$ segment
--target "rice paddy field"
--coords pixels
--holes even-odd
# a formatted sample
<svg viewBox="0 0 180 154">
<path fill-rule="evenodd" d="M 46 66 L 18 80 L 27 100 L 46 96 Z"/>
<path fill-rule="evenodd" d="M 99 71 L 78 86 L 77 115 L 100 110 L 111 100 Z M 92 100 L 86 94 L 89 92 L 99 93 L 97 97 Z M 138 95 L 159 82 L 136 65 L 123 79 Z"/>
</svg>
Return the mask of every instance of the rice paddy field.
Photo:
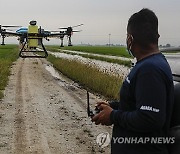
<svg viewBox="0 0 180 154">
<path fill-rule="evenodd" d="M 56 69 L 69 78 L 77 82 L 85 88 L 90 89 L 90 90 L 99 94 L 106 97 L 108 99 L 112 99 L 116 100 L 119 99 L 119 90 L 121 86 L 123 78 L 123 74 L 122 76 L 114 76 L 112 73 L 111 75 L 104 72 L 102 72 L 95 67 L 89 66 L 91 65 L 84 64 L 75 60 L 70 60 L 62 58 L 56 57 L 55 57 L 51 55 L 47 59 L 53 64 Z M 65 47 L 61 48 L 58 46 L 47 46 L 47 50 L 51 51 L 52 52 L 59 52 L 72 55 L 76 55 L 80 56 L 84 58 L 95 59 L 95 60 L 104 61 L 109 63 L 113 63 L 121 65 L 124 67 L 126 67 L 130 68 L 132 62 L 129 60 L 124 60 L 125 58 L 130 58 L 131 58 L 127 52 L 125 47 L 118 47 L 96 46 L 77 46 Z M 114 59 L 106 57 L 106 55 L 117 57 L 121 57 L 124 58 L 123 60 L 120 59 Z M 73 51 L 78 51 L 77 53 L 69 52 L 68 51 L 68 50 Z"/>
<path fill-rule="evenodd" d="M 55 52 L 59 52 L 72 55 L 77 55 L 86 58 L 92 59 L 109 62 L 109 63 L 113 63 L 125 66 L 130 68 L 132 63 L 131 60 L 127 60 L 127 58 L 131 58 L 124 47 L 111 47 L 93 46 L 81 46 L 65 47 L 61 48 L 58 46 L 47 46 L 47 49 L 50 51 Z M 125 58 L 123 59 L 117 59 L 119 58 Z M 109 56 L 107 55 L 111 56 L 111 57 L 107 57 Z M 113 57 L 112 59 L 112 55 Z M 78 52 L 75 52 L 76 51 Z"/>
<path fill-rule="evenodd" d="M 52 51 L 58 51 L 55 49 L 70 50 L 84 52 L 97 54 L 106 55 L 117 56 L 131 58 L 129 54 L 127 52 L 125 47 L 115 47 L 99 46 L 68 46 L 61 48 L 58 46 L 47 46 L 47 50 L 48 49 Z"/>
<path fill-rule="evenodd" d="M 8 81 L 8 77 L 10 74 L 10 68 L 12 64 L 18 57 L 18 49 L 17 45 L 8 45 L 4 46 L 0 46 L 0 99 L 2 99 L 3 95 L 3 90 L 4 90 L 6 86 Z"/>
</svg>

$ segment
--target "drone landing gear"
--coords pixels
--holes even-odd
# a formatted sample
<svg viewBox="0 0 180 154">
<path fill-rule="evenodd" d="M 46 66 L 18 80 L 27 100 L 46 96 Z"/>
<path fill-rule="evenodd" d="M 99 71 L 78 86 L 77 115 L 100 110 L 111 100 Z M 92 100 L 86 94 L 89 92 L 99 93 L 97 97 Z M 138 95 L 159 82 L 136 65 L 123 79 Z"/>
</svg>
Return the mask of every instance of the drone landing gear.
<svg viewBox="0 0 180 154">
<path fill-rule="evenodd" d="M 61 43 L 60 47 L 64 47 L 63 42 L 63 38 L 59 38 L 61 39 Z"/>
<path fill-rule="evenodd" d="M 3 34 L 2 36 L 2 41 L 1 45 L 5 45 L 4 40 L 5 40 L 5 36 Z"/>
<path fill-rule="evenodd" d="M 42 39 L 40 40 L 41 42 L 40 43 L 43 49 L 44 50 L 38 50 L 26 48 L 27 43 L 28 45 L 27 41 L 24 42 L 21 50 L 20 51 L 19 56 L 23 58 L 46 58 L 48 55 L 47 51 L 44 46 L 42 42 Z M 28 55 L 25 53 L 33 53 L 33 55 Z M 40 54 L 44 53 L 44 55 L 42 55 Z M 40 55 L 37 54 L 39 53 Z"/>
<path fill-rule="evenodd" d="M 72 36 L 68 36 L 68 46 L 72 46 L 71 37 Z"/>
</svg>

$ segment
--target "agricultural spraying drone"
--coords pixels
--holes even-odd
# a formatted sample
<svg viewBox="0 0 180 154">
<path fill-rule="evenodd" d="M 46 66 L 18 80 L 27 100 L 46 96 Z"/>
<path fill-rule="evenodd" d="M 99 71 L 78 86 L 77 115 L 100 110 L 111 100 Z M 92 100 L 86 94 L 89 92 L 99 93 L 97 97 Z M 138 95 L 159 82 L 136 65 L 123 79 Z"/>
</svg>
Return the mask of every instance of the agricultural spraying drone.
<svg viewBox="0 0 180 154">
<path fill-rule="evenodd" d="M 44 46 L 43 42 L 43 38 L 49 41 L 49 38 L 59 38 L 61 41 L 61 47 L 63 47 L 63 42 L 64 36 L 67 36 L 68 38 L 68 46 L 72 46 L 71 39 L 72 33 L 75 32 L 81 32 L 79 31 L 74 31 L 73 28 L 76 27 L 83 25 L 83 24 L 78 25 L 76 26 L 64 28 L 58 28 L 60 29 L 64 29 L 66 30 L 52 31 L 46 31 L 40 27 L 39 27 L 35 24 L 38 22 L 34 21 L 30 21 L 28 28 L 25 28 L 21 26 L 16 26 L 12 25 L 4 26 L 0 25 L 0 33 L 2 37 L 2 44 L 0 45 L 5 45 L 4 41 L 5 39 L 5 37 L 13 36 L 18 37 L 19 42 L 20 46 L 20 51 L 19 56 L 23 58 L 46 58 L 48 55 L 46 48 Z M 9 28 L 19 28 L 18 30 L 14 31 L 11 29 L 7 29 Z M 44 50 L 40 50 L 37 48 L 39 45 L 43 47 L 41 48 Z M 37 55 L 38 52 L 42 52 L 44 54 Z M 28 54 L 26 53 L 31 53 L 30 52 L 35 54 Z"/>
</svg>

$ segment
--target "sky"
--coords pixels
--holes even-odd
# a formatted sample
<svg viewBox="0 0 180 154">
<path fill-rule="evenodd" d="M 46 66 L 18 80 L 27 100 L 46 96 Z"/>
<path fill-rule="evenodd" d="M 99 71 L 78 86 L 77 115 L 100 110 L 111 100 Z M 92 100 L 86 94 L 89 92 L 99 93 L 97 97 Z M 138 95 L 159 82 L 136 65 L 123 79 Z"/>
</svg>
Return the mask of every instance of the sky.
<svg viewBox="0 0 180 154">
<path fill-rule="evenodd" d="M 27 27 L 30 20 L 37 20 L 37 24 L 43 28 L 47 30 L 58 30 L 59 27 L 63 27 L 74 26 L 80 24 L 84 24 L 84 26 L 78 27 L 73 30 L 83 30 L 79 33 L 74 33 L 72 37 L 73 44 L 105 44 L 109 43 L 109 35 L 110 33 L 110 42 L 114 44 L 125 44 L 126 36 L 126 28 L 128 20 L 133 13 L 137 12 L 143 8 L 148 8 L 154 11 L 157 16 L 159 20 L 159 29 L 160 37 L 159 44 L 164 45 L 168 43 L 174 46 L 180 46 L 180 0 L 27 0 L 0 0 L 0 25 L 21 25 Z M 6 41 L 8 43 L 17 43 L 16 38 L 7 38 Z M 48 44 L 57 44 L 61 41 L 52 38 Z M 67 44 L 66 38 L 64 43 Z M 47 44 L 45 40 L 45 44 Z"/>
</svg>

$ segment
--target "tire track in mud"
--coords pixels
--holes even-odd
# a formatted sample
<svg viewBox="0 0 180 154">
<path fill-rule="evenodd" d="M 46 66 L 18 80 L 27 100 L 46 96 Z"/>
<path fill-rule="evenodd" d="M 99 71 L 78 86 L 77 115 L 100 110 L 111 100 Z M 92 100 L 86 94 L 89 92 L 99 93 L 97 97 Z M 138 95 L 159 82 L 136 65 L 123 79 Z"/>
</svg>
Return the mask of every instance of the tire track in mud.
<svg viewBox="0 0 180 154">
<path fill-rule="evenodd" d="M 14 153 L 19 154 L 35 153 L 42 154 L 48 153 L 49 154 L 51 153 L 47 142 L 47 138 L 44 135 L 40 129 L 39 119 L 37 109 L 38 100 L 37 102 L 35 98 L 33 98 L 34 92 L 32 91 L 38 89 L 35 86 L 33 90 L 31 86 L 32 82 L 32 74 L 31 72 L 34 68 L 36 73 L 36 67 L 32 66 L 34 62 L 38 67 L 39 64 L 37 60 L 21 59 L 20 60 L 19 64 L 18 62 L 17 74 L 16 79 L 17 77 L 16 84 L 15 106 L 15 120 L 14 127 L 15 131 L 14 138 Z"/>
<path fill-rule="evenodd" d="M 16 111 L 15 114 L 15 121 L 14 125 L 15 129 L 15 142 L 14 140 L 15 148 L 15 153 L 18 154 L 24 153 L 26 150 L 27 145 L 26 147 L 27 142 L 26 137 L 25 131 L 26 133 L 26 128 L 24 116 L 24 104 L 23 99 L 22 82 L 22 74 L 23 70 L 24 60 L 22 60 L 20 64 L 19 64 L 17 77 L 16 86 L 15 104 Z"/>
<path fill-rule="evenodd" d="M 27 75 L 26 76 L 24 79 L 24 87 L 25 105 L 25 115 L 26 119 L 27 135 L 28 144 L 29 150 L 28 148 L 28 153 L 49 154 L 51 154 L 51 152 L 48 145 L 46 136 L 44 135 L 42 130 L 39 128 L 41 128 L 40 124 L 41 125 L 39 121 L 40 119 L 39 112 L 38 114 L 39 109 L 37 103 L 38 105 L 38 100 L 36 100 L 33 96 L 35 92 L 33 90 L 35 90 L 36 92 L 37 87 L 34 87 L 34 89 L 31 86 L 33 83 L 31 74 L 32 75 L 31 71 L 34 71 L 31 69 L 34 69 L 37 74 L 36 70 L 39 66 L 39 60 L 35 59 L 36 60 L 29 60 L 28 58 L 25 64 L 25 68 L 30 68 L 28 69 L 27 69 L 23 72 Z M 35 64 L 36 66 L 33 65 Z"/>
</svg>

